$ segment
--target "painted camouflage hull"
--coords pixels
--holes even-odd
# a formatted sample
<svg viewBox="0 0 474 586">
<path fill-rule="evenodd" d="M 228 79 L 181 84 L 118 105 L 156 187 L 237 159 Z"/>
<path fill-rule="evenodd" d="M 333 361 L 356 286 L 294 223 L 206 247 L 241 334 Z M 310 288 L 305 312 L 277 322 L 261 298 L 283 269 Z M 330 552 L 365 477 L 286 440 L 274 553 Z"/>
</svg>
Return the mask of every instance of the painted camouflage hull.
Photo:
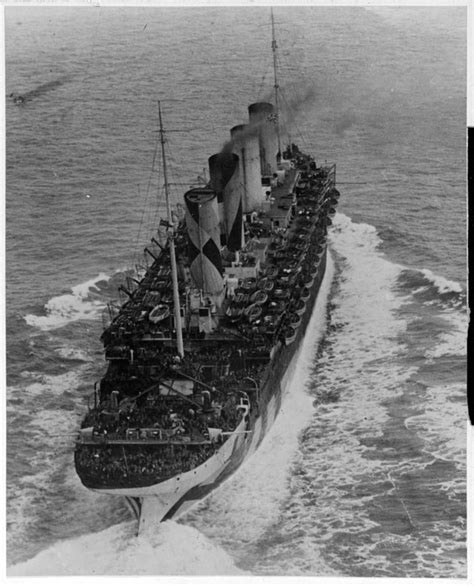
<svg viewBox="0 0 474 586">
<path fill-rule="evenodd" d="M 139 521 L 139 532 L 166 519 L 178 517 L 212 491 L 236 471 L 245 459 L 257 449 L 279 413 L 283 397 L 293 376 L 301 346 L 308 327 L 326 270 L 327 248 L 321 259 L 316 277 L 310 290 L 310 297 L 298 328 L 296 340 L 287 346 L 281 346 L 274 355 L 264 374 L 260 388 L 259 412 L 242 420 L 235 431 L 212 457 L 196 468 L 168 479 L 146 487 L 126 488 L 102 488 L 93 490 L 100 493 L 125 497 L 130 508 Z"/>
</svg>

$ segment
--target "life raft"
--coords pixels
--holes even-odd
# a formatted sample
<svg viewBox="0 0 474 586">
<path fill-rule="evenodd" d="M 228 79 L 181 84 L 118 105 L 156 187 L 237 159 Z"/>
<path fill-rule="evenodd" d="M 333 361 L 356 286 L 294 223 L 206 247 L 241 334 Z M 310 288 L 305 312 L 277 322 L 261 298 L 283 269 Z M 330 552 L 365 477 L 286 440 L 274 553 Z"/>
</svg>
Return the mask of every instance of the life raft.
<svg viewBox="0 0 474 586">
<path fill-rule="evenodd" d="M 257 285 L 259 289 L 263 290 L 268 293 L 272 291 L 274 287 L 274 282 L 268 277 L 264 277 L 258 281 Z"/>
<path fill-rule="evenodd" d="M 160 322 L 166 318 L 170 316 L 170 310 L 168 305 L 163 304 L 159 304 L 153 308 L 150 312 L 149 317 L 149 321 L 156 324 Z"/>
<path fill-rule="evenodd" d="M 245 307 L 244 314 L 250 322 L 255 321 L 262 313 L 262 308 L 261 306 L 254 303 L 246 308 Z"/>
<path fill-rule="evenodd" d="M 251 304 L 252 303 L 254 303 L 258 305 L 263 305 L 268 299 L 268 294 L 263 290 L 256 290 L 250 297 Z"/>
<path fill-rule="evenodd" d="M 284 334 L 285 344 L 288 345 L 295 341 L 297 333 L 295 328 L 294 328 L 290 326 L 286 328 L 285 329 Z"/>
<path fill-rule="evenodd" d="M 292 309 L 298 315 L 303 315 L 306 309 L 306 304 L 304 300 L 300 298 L 298 301 L 296 301 Z"/>
</svg>

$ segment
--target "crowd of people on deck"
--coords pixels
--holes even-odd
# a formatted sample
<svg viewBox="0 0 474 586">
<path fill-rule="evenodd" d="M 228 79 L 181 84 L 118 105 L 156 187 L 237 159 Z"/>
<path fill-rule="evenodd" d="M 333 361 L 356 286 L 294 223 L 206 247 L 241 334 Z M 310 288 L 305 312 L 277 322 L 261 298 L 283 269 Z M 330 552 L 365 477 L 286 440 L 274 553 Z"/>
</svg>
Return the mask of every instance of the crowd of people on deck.
<svg viewBox="0 0 474 586">
<path fill-rule="evenodd" d="M 171 386 L 161 386 L 159 380 L 132 378 L 128 380 L 124 373 L 108 373 L 101 384 L 98 404 L 89 413 L 82 423 L 83 428 L 93 428 L 95 436 L 106 436 L 105 440 L 126 438 L 129 430 L 154 429 L 160 431 L 154 436 L 159 439 L 174 440 L 206 441 L 209 437 L 208 429 L 213 428 L 228 432 L 236 428 L 242 416 L 242 411 L 239 407 L 243 379 L 250 378 L 246 385 L 251 391 L 257 385 L 264 366 L 260 364 L 250 364 L 238 370 L 229 369 L 230 351 L 224 348 L 216 351 L 214 358 L 216 364 L 210 366 L 211 375 L 206 385 L 195 384 L 192 394 L 185 396 L 179 390 L 179 384 L 175 393 Z M 255 398 L 251 398 L 251 404 L 255 404 Z M 209 350 L 209 361 L 213 356 Z M 200 355 L 200 360 L 206 357 Z"/>
<path fill-rule="evenodd" d="M 192 469 L 201 464 L 217 450 L 228 434 L 235 430 L 244 414 L 240 406 L 243 388 L 247 389 L 252 409 L 257 407 L 256 395 L 251 392 L 257 389 L 264 366 L 256 364 L 237 371 L 223 372 L 218 368 L 213 370 L 215 376 L 207 383 L 211 391 L 198 384 L 191 396 L 179 396 L 171 391 L 166 395 L 162 395 L 158 387 L 147 393 L 122 396 L 118 392 L 112 401 L 113 375 L 106 386 L 110 390 L 102 393 L 102 400 L 83 422 L 82 428 L 92 427 L 93 443 L 78 444 L 76 451 L 76 465 L 81 476 L 88 484 L 125 486 L 135 484 L 138 480 L 146 484 Z M 229 351 L 224 348 L 213 357 L 229 360 Z M 115 381 L 122 389 L 125 377 L 116 372 Z M 209 359 L 213 355 L 209 349 Z M 205 352 L 199 359 L 203 359 Z"/>
<path fill-rule="evenodd" d="M 215 453 L 216 447 L 210 443 L 190 446 L 168 445 L 159 446 L 152 449 L 134 446 L 114 446 L 104 447 L 84 446 L 74 454 L 77 471 L 83 480 L 98 487 L 112 484 L 119 487 L 134 486 L 138 483 L 144 485 L 159 481 L 190 470 L 200 465 Z"/>
<path fill-rule="evenodd" d="M 125 438 L 128 430 L 153 429 L 162 432 L 155 437 L 162 439 L 178 440 L 184 435 L 192 441 L 205 441 L 209 439 L 208 428 L 216 428 L 226 431 L 232 431 L 237 426 L 240 416 L 237 408 L 237 400 L 234 394 L 229 394 L 225 401 L 212 400 L 206 410 L 199 409 L 198 406 L 181 399 L 151 395 L 143 406 L 138 406 L 133 401 L 118 410 L 101 410 L 97 412 L 95 421 L 94 430 L 98 435 L 105 435 L 110 439 Z"/>
</svg>

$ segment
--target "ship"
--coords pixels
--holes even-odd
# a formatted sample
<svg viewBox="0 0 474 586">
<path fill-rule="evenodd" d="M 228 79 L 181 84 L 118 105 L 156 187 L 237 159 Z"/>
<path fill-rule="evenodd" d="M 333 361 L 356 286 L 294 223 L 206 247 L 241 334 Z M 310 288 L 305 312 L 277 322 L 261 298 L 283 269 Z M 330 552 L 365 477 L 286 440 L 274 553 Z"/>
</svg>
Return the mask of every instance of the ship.
<svg viewBox="0 0 474 586">
<path fill-rule="evenodd" d="M 74 448 L 75 469 L 84 486 L 98 493 L 124 497 L 142 530 L 181 515 L 232 475 L 259 446 L 278 414 L 325 275 L 328 253 L 328 231 L 340 195 L 336 187 L 336 164 L 320 164 L 291 141 L 283 147 L 274 19 L 272 14 L 272 47 L 274 70 L 273 102 L 256 102 L 248 106 L 248 122 L 233 126 L 224 148 L 208 159 L 209 179 L 185 191 L 183 205 L 171 208 L 166 163 L 166 132 L 159 103 L 159 132 L 167 218 L 160 220 L 156 236 L 144 250 L 150 261 L 144 273 L 128 287 L 121 286 L 127 300 L 113 313 L 102 335 L 107 366 L 104 376 L 95 385 Z"/>
</svg>

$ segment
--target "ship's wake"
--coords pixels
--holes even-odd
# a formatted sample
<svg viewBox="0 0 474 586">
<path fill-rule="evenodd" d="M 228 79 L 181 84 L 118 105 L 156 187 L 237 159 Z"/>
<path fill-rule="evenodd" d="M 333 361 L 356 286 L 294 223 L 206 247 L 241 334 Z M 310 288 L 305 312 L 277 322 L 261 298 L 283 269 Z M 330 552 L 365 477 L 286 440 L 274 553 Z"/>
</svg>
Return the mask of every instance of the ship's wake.
<svg viewBox="0 0 474 586">
<path fill-rule="evenodd" d="M 300 439 L 299 458 L 292 470 L 292 490 L 273 533 L 273 545 L 263 549 L 255 571 L 313 575 L 321 571 L 320 559 L 315 564 L 309 552 L 315 549 L 332 570 L 328 573 L 340 575 L 437 577 L 462 576 L 465 565 L 465 441 L 463 419 L 463 385 L 457 366 L 464 353 L 461 344 L 466 319 L 458 305 L 463 293 L 460 285 L 423 270 L 409 269 L 391 262 L 379 249 L 381 239 L 373 226 L 355 223 L 342 214 L 336 214 L 332 236 L 332 244 L 341 273 L 336 280 L 336 290 L 331 302 L 331 323 L 321 356 L 315 365 L 310 390 L 316 398 L 318 411 Z M 408 272 L 418 280 L 419 292 L 404 284 Z M 440 530 L 443 534 L 445 551 L 438 548 Z M 454 305 L 446 303 L 446 296 L 459 298 Z"/>
<path fill-rule="evenodd" d="M 452 382 L 457 360 L 462 360 L 465 325 L 463 287 L 424 270 L 411 269 L 392 263 L 379 250 L 380 238 L 373 226 L 355 223 L 342 214 L 336 214 L 331 240 L 339 270 L 331 300 L 331 324 L 322 352 L 318 357 L 318 344 L 327 329 L 326 310 L 334 267 L 329 257 L 327 274 L 281 412 L 257 452 L 225 483 L 181 519 L 162 524 L 150 533 L 135 537 L 136 523 L 123 520 L 127 513 L 114 501 L 82 489 L 71 468 L 64 485 L 64 508 L 73 499 L 74 516 L 79 517 L 84 508 L 88 513 L 74 529 L 83 536 L 70 538 L 72 531 L 30 560 L 10 567 L 9 575 L 141 574 L 158 575 L 238 574 L 248 570 L 254 573 L 325 575 L 351 573 L 358 565 L 369 575 L 403 575 L 402 564 L 409 564 L 415 576 L 462 574 L 463 525 L 440 519 L 438 525 L 450 533 L 452 551 L 459 551 L 459 562 L 441 557 L 436 571 L 430 559 L 437 528 L 430 523 L 419 525 L 428 512 L 410 491 L 419 486 L 437 500 L 440 511 L 448 505 L 463 515 L 465 450 L 462 436 L 453 432 L 459 425 L 463 397 L 462 384 Z M 400 565 L 392 563 L 382 547 L 392 548 L 394 543 L 403 549 Z M 30 386 L 28 391 L 37 398 L 44 396 L 44 387 Z M 359 544 L 351 538 L 357 531 Z"/>
<path fill-rule="evenodd" d="M 312 400 L 305 390 L 309 373 L 317 352 L 317 348 L 326 328 L 326 302 L 330 291 L 333 272 L 332 260 L 328 255 L 328 266 L 315 309 L 278 417 L 257 452 L 226 482 L 178 522 L 169 521 L 158 526 L 151 532 L 135 536 L 137 526 L 135 522 L 120 523 L 97 533 L 92 533 L 57 543 L 27 561 L 19 563 L 9 568 L 9 575 L 107 575 L 116 574 L 165 575 L 225 575 L 246 573 L 238 566 L 247 564 L 245 551 L 250 543 L 258 549 L 259 540 L 265 540 L 266 531 L 277 521 L 281 505 L 288 493 L 289 473 L 298 442 L 298 436 L 309 422 L 313 411 Z M 89 506 L 98 516 L 104 506 L 104 497 L 98 497 L 88 493 L 89 497 L 96 498 L 98 502 L 89 502 Z M 75 513 L 79 514 L 77 508 L 80 503 L 75 503 Z"/>
<path fill-rule="evenodd" d="M 98 533 L 88 534 L 56 544 L 39 554 L 31 560 L 16 565 L 9 570 L 9 576 L 34 575 L 38 576 L 51 575 L 61 576 L 68 575 L 218 575 L 243 574 L 234 564 L 232 558 L 196 529 L 171 521 L 167 521 L 154 528 L 152 532 L 146 532 L 136 537 L 136 522 L 121 523 Z"/>
<path fill-rule="evenodd" d="M 306 389 L 312 367 L 327 326 L 327 303 L 333 279 L 334 269 L 332 258 L 328 255 L 327 269 L 306 335 L 285 393 L 280 412 L 273 426 L 265 437 L 257 453 L 252 457 L 221 487 L 215 491 L 192 512 L 184 517 L 182 521 L 192 524 L 210 538 L 217 539 L 227 550 L 232 551 L 236 561 L 247 567 L 252 564 L 251 556 L 258 557 L 259 543 L 267 541 L 267 532 L 278 521 L 282 505 L 289 494 L 291 466 L 298 447 L 300 434 L 310 422 L 314 412 L 312 400 Z"/>
</svg>

